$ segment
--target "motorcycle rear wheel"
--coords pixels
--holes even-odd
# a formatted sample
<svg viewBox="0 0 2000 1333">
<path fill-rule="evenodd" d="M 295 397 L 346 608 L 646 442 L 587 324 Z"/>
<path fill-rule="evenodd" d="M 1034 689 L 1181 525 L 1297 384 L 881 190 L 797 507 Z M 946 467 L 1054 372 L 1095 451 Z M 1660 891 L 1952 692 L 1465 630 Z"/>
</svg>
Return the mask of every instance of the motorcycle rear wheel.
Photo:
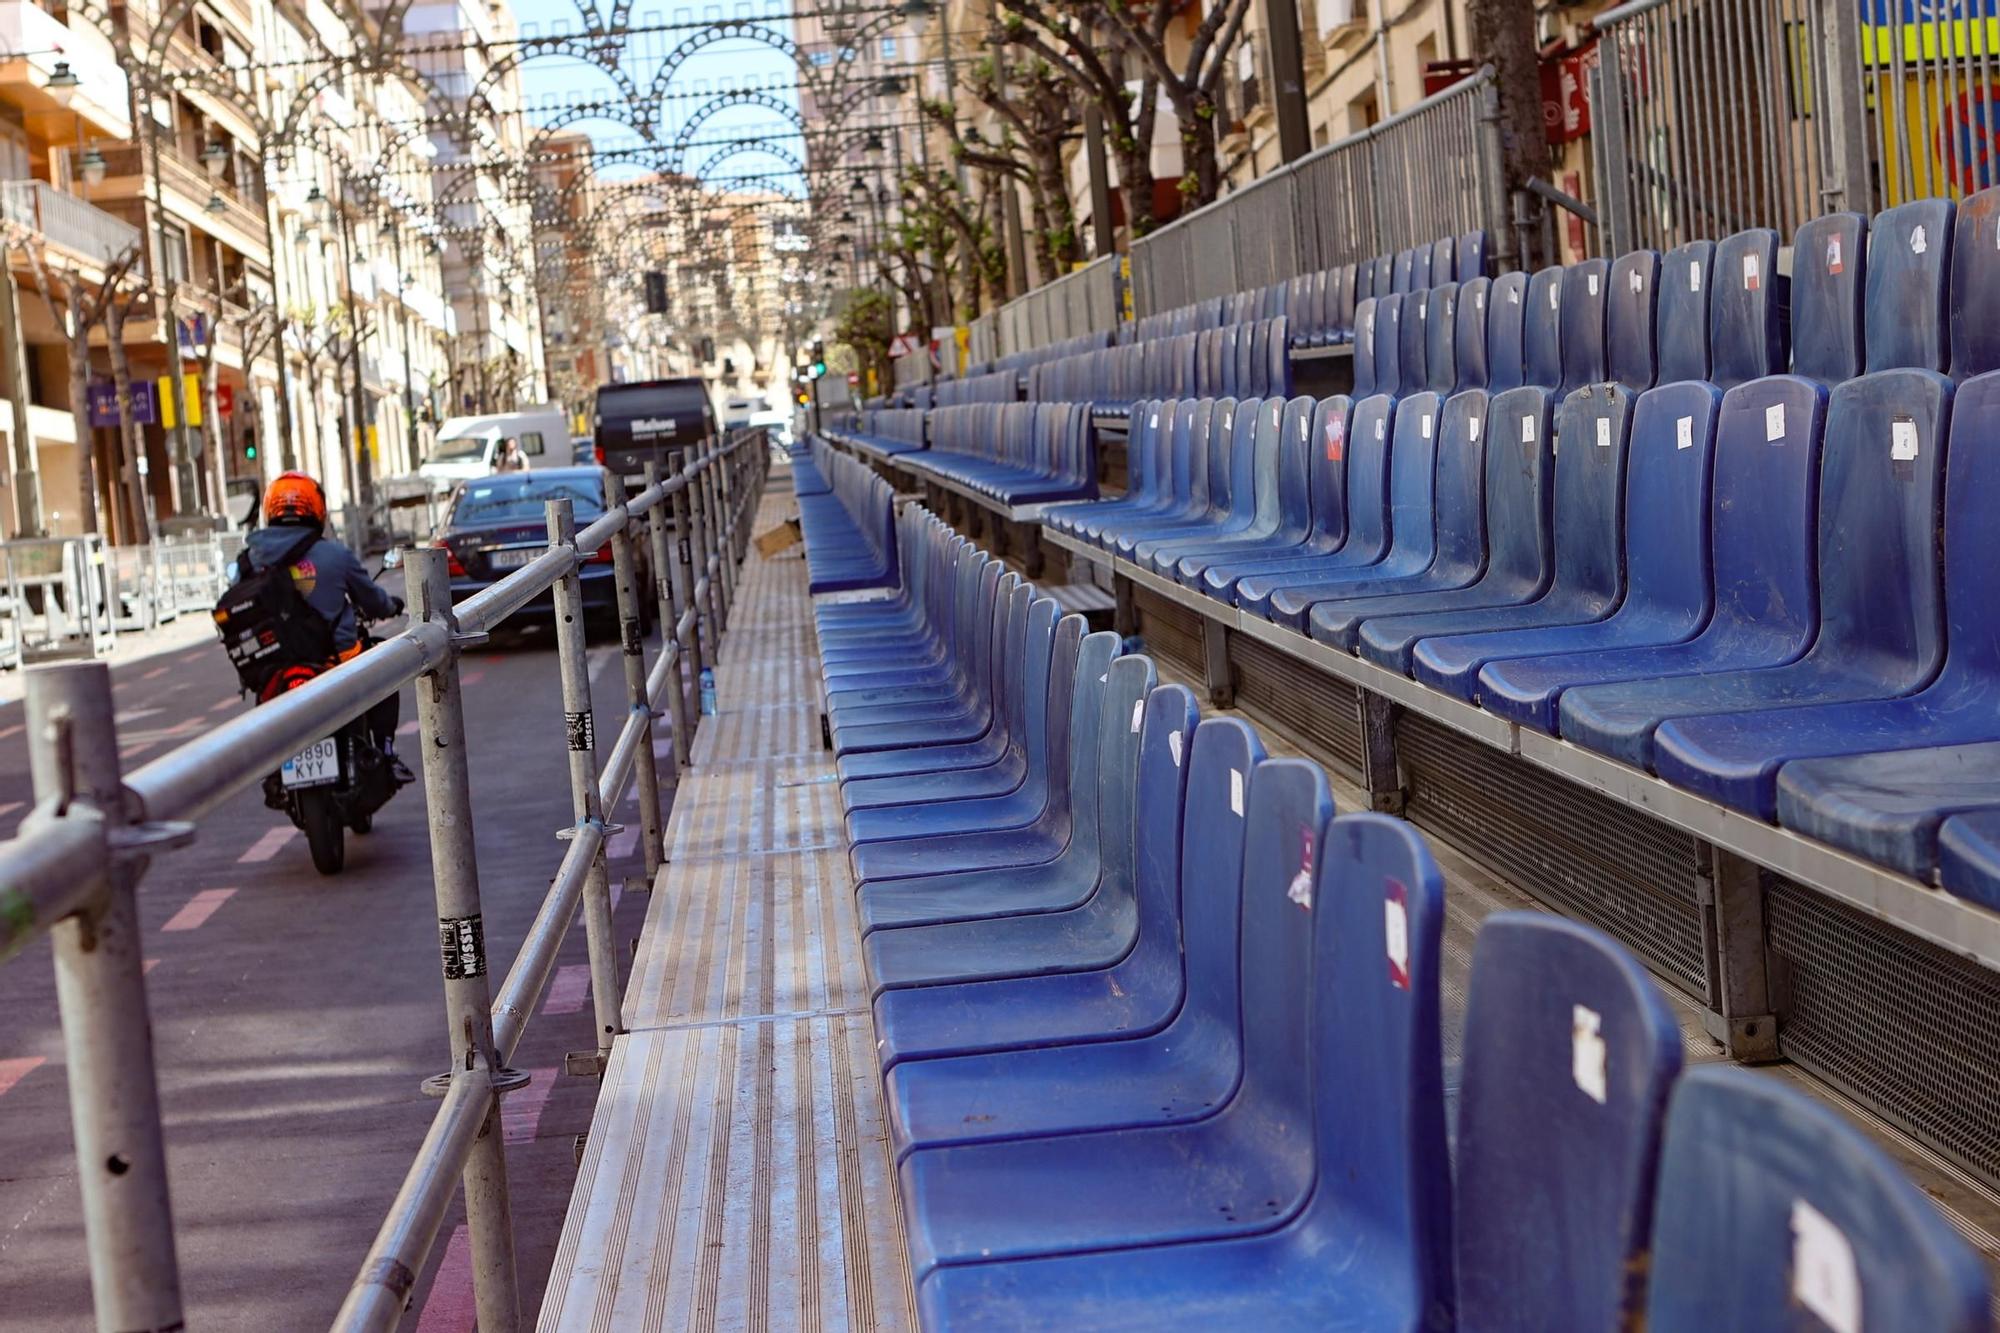
<svg viewBox="0 0 2000 1333">
<path fill-rule="evenodd" d="M 341 818 L 331 793 L 321 789 L 308 789 L 297 794 L 300 825 L 305 833 L 314 866 L 319 873 L 329 876 L 340 873 L 344 865 L 344 830 Z"/>
</svg>

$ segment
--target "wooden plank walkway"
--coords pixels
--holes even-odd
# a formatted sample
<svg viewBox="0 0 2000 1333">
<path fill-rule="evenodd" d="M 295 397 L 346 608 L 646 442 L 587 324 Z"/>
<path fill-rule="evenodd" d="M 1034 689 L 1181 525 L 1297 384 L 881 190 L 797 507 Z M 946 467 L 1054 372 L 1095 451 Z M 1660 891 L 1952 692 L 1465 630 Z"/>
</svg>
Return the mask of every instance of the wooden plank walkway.
<svg viewBox="0 0 2000 1333">
<path fill-rule="evenodd" d="M 832 760 L 818 745 L 816 652 L 804 566 L 796 548 L 767 560 L 751 549 L 716 672 L 718 712 L 699 728 L 689 771 L 682 773 L 667 831 L 669 861 L 656 881 L 624 1001 L 625 1034 L 615 1042 L 540 1317 L 541 1330 L 641 1333 L 647 1330 L 902 1330 L 916 1327 L 893 1171 L 887 1155 L 870 1017 Z M 782 520 L 793 508 L 780 470 L 758 513 L 757 531 Z"/>
</svg>

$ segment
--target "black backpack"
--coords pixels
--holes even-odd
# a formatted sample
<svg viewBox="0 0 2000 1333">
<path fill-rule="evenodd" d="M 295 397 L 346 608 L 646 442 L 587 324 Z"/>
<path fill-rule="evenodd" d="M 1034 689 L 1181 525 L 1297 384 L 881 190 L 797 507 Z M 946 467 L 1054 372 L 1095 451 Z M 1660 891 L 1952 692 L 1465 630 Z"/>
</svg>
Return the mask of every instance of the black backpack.
<svg viewBox="0 0 2000 1333">
<path fill-rule="evenodd" d="M 238 556 L 238 579 L 220 595 L 212 613 L 221 639 L 237 671 L 242 688 L 261 699 L 274 678 L 288 666 L 323 666 L 334 657 L 333 625 L 308 603 L 297 587 L 291 568 L 320 537 L 316 529 L 302 530 L 299 540 L 267 568 L 253 569 L 247 551 Z"/>
</svg>

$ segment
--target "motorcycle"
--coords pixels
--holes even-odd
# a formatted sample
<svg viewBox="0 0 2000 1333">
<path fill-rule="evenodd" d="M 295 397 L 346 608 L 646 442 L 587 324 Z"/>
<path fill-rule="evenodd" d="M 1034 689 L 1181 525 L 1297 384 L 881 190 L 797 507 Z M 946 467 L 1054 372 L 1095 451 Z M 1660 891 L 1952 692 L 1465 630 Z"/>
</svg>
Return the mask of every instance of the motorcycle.
<svg viewBox="0 0 2000 1333">
<path fill-rule="evenodd" d="M 285 811 L 306 838 L 314 866 L 321 875 L 336 875 L 344 866 L 346 830 L 363 836 L 371 831 L 373 817 L 400 787 L 390 758 L 374 742 L 371 718 L 379 709 L 395 707 L 394 696 L 349 721 L 333 733 L 306 746 L 263 780 L 264 801 L 269 808 Z M 303 686 L 331 668 L 331 664 L 286 666 L 275 675 L 259 700 L 262 704 Z M 361 626 L 363 650 L 378 641 Z"/>
</svg>

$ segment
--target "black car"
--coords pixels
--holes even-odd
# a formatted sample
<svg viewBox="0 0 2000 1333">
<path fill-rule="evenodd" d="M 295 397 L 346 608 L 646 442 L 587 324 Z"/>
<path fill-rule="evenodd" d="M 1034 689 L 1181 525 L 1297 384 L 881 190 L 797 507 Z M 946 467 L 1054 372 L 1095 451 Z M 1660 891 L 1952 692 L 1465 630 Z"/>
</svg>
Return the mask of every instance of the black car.
<svg viewBox="0 0 2000 1333">
<path fill-rule="evenodd" d="M 603 467 L 582 466 L 497 474 L 464 482 L 458 487 L 436 539 L 449 551 L 453 601 L 457 601 L 497 581 L 530 562 L 547 548 L 546 501 L 570 499 L 579 532 L 603 514 Z M 601 631 L 614 629 L 618 622 L 612 550 L 608 542 L 590 556 L 580 572 L 587 624 Z M 653 618 L 648 542 L 636 531 L 633 549 L 641 624 L 650 628 Z M 509 623 L 553 619 L 553 595 L 545 590 L 513 615 Z"/>
<path fill-rule="evenodd" d="M 635 482 L 649 461 L 660 461 L 663 470 L 670 470 L 677 454 L 707 446 L 719 438 L 715 414 L 703 379 L 686 377 L 604 385 L 596 389 L 593 426 L 597 461 Z"/>
</svg>

